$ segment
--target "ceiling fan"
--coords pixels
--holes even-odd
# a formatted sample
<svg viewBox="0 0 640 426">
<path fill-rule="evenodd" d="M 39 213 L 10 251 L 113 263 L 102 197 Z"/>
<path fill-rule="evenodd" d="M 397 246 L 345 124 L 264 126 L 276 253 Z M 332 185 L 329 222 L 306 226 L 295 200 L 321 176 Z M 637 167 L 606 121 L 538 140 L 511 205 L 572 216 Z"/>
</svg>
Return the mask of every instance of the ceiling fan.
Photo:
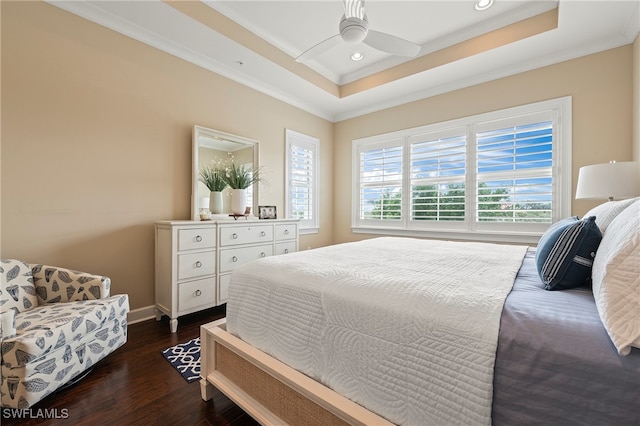
<svg viewBox="0 0 640 426">
<path fill-rule="evenodd" d="M 344 0 L 344 8 L 345 12 L 339 24 L 339 33 L 319 43 L 300 54 L 295 60 L 298 62 L 305 62 L 337 45 L 342 41 L 353 44 L 362 42 L 378 50 L 398 56 L 414 57 L 420 52 L 421 46 L 401 38 L 388 34 L 372 30 L 368 28 L 368 21 L 364 9 L 364 0 Z"/>
</svg>

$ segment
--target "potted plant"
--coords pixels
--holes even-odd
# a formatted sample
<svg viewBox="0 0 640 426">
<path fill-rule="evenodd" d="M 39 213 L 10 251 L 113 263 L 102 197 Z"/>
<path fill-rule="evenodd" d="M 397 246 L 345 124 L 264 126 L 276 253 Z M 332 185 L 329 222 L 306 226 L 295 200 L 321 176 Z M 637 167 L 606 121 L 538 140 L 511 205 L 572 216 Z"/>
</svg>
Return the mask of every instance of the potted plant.
<svg viewBox="0 0 640 426">
<path fill-rule="evenodd" d="M 219 214 L 223 212 L 223 204 L 222 191 L 227 187 L 226 176 L 226 171 L 222 168 L 211 165 L 210 166 L 206 166 L 200 169 L 200 180 L 210 190 L 209 210 L 214 214 Z"/>
<path fill-rule="evenodd" d="M 231 209 L 233 214 L 244 214 L 246 207 L 246 189 L 255 183 L 260 182 L 260 169 L 249 168 L 241 164 L 239 165 L 231 161 L 226 170 L 225 179 L 226 184 L 232 189 Z"/>
</svg>

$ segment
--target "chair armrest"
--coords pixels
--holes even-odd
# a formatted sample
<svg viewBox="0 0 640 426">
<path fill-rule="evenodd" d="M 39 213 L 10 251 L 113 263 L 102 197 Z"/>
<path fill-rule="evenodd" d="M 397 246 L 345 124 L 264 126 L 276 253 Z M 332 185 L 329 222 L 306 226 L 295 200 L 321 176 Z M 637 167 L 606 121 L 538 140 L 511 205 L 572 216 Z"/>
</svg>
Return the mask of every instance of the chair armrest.
<svg viewBox="0 0 640 426">
<path fill-rule="evenodd" d="M 16 310 L 11 308 L 0 311 L 0 341 L 8 337 L 15 336 L 16 332 L 15 322 Z"/>
<path fill-rule="evenodd" d="M 37 264 L 39 265 L 31 265 L 39 306 L 46 303 L 67 302 L 85 300 L 103 299 L 110 296 L 110 288 L 111 282 L 109 277 L 103 276 L 52 266 Z"/>
</svg>

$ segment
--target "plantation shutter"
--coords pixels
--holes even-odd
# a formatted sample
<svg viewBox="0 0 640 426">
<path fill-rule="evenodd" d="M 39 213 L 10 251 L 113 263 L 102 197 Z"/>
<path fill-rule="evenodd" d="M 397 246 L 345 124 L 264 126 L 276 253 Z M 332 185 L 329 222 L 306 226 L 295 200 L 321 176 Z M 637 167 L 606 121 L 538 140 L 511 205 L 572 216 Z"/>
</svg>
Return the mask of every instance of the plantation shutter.
<svg viewBox="0 0 640 426">
<path fill-rule="evenodd" d="M 309 149 L 294 145 L 291 148 L 291 160 L 289 173 L 291 208 L 291 217 L 295 219 L 311 219 L 313 216 L 313 197 L 312 199 L 314 163 L 313 162 L 313 151 Z"/>
<path fill-rule="evenodd" d="M 352 140 L 352 231 L 375 234 L 436 236 L 450 238 L 475 238 L 488 241 L 536 242 L 550 224 L 571 214 L 571 97 L 565 97 L 392 132 Z"/>
<path fill-rule="evenodd" d="M 394 140 L 379 144 L 375 147 L 369 147 L 359 153 L 359 175 L 360 179 L 359 202 L 359 219 L 366 220 L 402 221 L 402 190 L 403 144 L 402 140 Z"/>
<path fill-rule="evenodd" d="M 553 195 L 552 176 L 553 115 L 548 111 L 486 123 L 479 123 L 476 127 L 476 222 L 547 223 L 551 223 Z"/>
<path fill-rule="evenodd" d="M 288 218 L 299 219 L 299 227 L 302 232 L 317 232 L 319 220 L 318 221 L 317 180 L 318 149 L 319 139 L 287 129 L 286 134 L 287 157 L 286 166 L 286 183 L 288 195 L 286 214 Z"/>
<path fill-rule="evenodd" d="M 465 221 L 466 140 L 465 127 L 454 129 L 413 136 L 409 137 L 410 157 L 410 169 L 409 173 L 411 197 L 411 221 Z"/>
</svg>

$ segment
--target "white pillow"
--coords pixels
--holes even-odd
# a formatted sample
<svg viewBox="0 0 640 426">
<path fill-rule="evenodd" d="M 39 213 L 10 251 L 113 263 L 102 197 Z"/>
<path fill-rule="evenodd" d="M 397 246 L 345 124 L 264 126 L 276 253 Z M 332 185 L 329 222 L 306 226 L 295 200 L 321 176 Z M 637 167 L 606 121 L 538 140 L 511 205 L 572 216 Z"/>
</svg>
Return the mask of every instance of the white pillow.
<svg viewBox="0 0 640 426">
<path fill-rule="evenodd" d="M 600 229 L 603 235 L 613 219 L 630 205 L 640 198 L 633 198 L 617 201 L 611 201 L 598 205 L 587 212 L 584 217 L 596 216 L 596 224 Z"/>
<path fill-rule="evenodd" d="M 640 199 L 636 199 L 634 203 L 621 212 L 609 225 L 598 249 L 593 263 L 592 276 L 593 291 L 599 314 L 604 326 L 620 355 L 628 355 L 633 347 L 640 348 Z"/>
</svg>

